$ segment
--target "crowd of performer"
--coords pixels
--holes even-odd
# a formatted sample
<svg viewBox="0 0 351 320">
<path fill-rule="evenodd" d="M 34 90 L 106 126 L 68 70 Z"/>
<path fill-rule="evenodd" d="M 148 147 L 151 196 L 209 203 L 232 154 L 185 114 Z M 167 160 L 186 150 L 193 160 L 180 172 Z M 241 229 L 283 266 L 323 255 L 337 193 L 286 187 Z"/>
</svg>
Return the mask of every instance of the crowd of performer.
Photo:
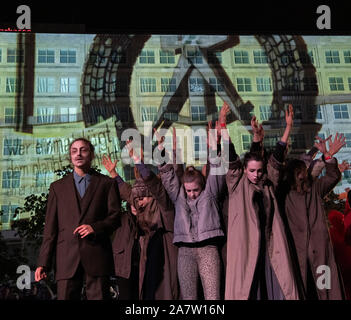
<svg viewBox="0 0 351 320">
<path fill-rule="evenodd" d="M 250 151 L 241 156 L 237 154 L 227 128 L 227 117 L 231 110 L 225 102 L 214 127 L 216 134 L 208 134 L 208 150 L 209 160 L 202 170 L 167 160 L 175 158 L 177 132 L 173 131 L 173 155 L 164 148 L 164 137 L 155 130 L 158 143 L 157 150 L 163 159 L 154 170 L 144 163 L 143 150 L 127 140 L 126 147 L 134 164 L 135 184 L 129 185 L 116 171 L 117 162 L 104 155 L 103 164 L 111 177 L 107 177 L 91 169 L 95 147 L 85 138 L 75 139 L 70 146 L 69 153 L 74 172 L 51 184 L 48 200 L 44 233 L 35 274 L 36 282 L 45 279 L 54 263 L 58 299 L 80 299 L 83 283 L 87 299 L 110 299 L 110 279 L 112 275 L 118 277 L 119 299 L 150 300 L 221 300 L 342 300 L 351 298 L 351 228 L 350 191 L 345 194 L 345 213 L 333 210 L 326 214 L 323 200 L 339 182 L 343 171 L 350 168 L 347 162 L 338 163 L 335 156 L 345 144 L 345 138 L 338 133 L 325 139 L 318 138 L 310 151 L 297 157 L 289 157 L 289 137 L 293 127 L 294 111 L 291 104 L 285 112 L 285 129 L 273 151 L 269 152 L 264 148 L 264 128 L 253 116 L 251 123 L 253 136 Z M 120 209 L 122 201 L 127 202 L 127 210 Z M 319 150 L 321 157 L 315 159 Z"/>
</svg>

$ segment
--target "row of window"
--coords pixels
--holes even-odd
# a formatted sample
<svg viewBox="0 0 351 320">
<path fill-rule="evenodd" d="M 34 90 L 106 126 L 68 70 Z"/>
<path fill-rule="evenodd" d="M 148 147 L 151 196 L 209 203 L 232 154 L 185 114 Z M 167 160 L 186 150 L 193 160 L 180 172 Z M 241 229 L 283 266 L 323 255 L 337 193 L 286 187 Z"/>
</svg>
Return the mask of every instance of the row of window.
<svg viewBox="0 0 351 320">
<path fill-rule="evenodd" d="M 36 107 L 36 114 L 32 120 L 32 124 L 46 124 L 55 123 L 76 122 L 82 120 L 82 114 L 78 112 L 77 107 L 62 107 L 58 109 L 51 107 Z M 311 119 L 315 116 L 315 120 L 324 120 L 325 116 L 323 110 L 320 105 L 313 106 L 307 110 L 304 115 L 300 105 L 294 105 L 295 120 L 302 120 L 305 118 Z M 349 107 L 347 104 L 336 104 L 332 106 L 333 120 L 347 120 L 351 119 Z M 158 110 L 158 106 L 140 106 L 140 122 L 150 121 L 152 122 L 157 120 Z M 193 121 L 209 121 L 205 106 L 201 105 L 192 105 L 190 109 L 191 119 Z M 272 109 L 271 105 L 259 105 L 259 116 L 260 121 L 274 120 L 278 115 L 274 115 Z M 2 123 L 10 125 L 16 123 L 15 107 L 5 107 L 3 121 L 0 120 L 0 123 Z M 135 119 L 128 108 L 120 106 L 117 110 L 117 118 L 123 122 L 129 122 Z M 173 121 L 178 121 L 178 113 L 164 112 L 162 118 Z M 242 113 L 242 120 L 248 120 L 254 114 L 254 110 L 248 115 Z M 214 120 L 218 114 L 221 106 L 217 106 L 217 112 L 211 116 Z"/>
<path fill-rule="evenodd" d="M 179 84 L 175 78 L 139 77 L 139 93 L 175 93 L 178 88 Z M 107 82 L 102 79 L 92 79 L 90 88 L 97 96 L 105 93 L 113 95 L 122 95 L 128 93 L 128 83 L 127 79 L 123 78 L 116 79 L 112 77 Z M 261 77 L 236 77 L 234 85 L 238 92 L 272 92 L 273 88 L 271 77 L 267 76 Z M 188 85 L 190 93 L 199 94 L 204 94 L 207 86 L 210 92 L 224 92 L 226 87 L 232 86 L 231 82 L 227 84 L 223 78 L 215 78 L 211 77 L 207 80 L 201 77 L 190 77 Z M 281 82 L 278 86 L 280 90 L 297 92 L 295 91 L 318 92 L 318 86 L 315 78 L 310 78 L 306 77 L 301 80 L 291 78 L 285 79 L 283 78 Z M 343 77 L 328 77 L 329 90 L 333 92 L 341 92 L 347 90 L 351 90 L 351 77 L 347 77 L 345 84 Z"/>
<path fill-rule="evenodd" d="M 57 54 L 56 50 L 50 49 L 37 49 L 37 63 L 42 64 L 52 64 L 58 62 L 64 64 L 77 64 L 77 51 L 74 49 L 59 49 Z M 15 63 L 24 63 L 24 54 L 25 54 L 23 49 L 11 49 L 9 48 L 3 51 L 0 47 L 0 62 Z M 58 60 L 56 62 L 57 56 Z"/>
<path fill-rule="evenodd" d="M 57 114 L 57 109 L 53 107 L 36 107 L 36 115 L 30 120 L 31 124 L 38 124 L 57 123 L 76 122 L 82 120 L 82 115 L 77 113 L 77 107 L 61 107 L 59 110 L 60 114 Z M 11 107 L 4 107 L 4 118 L 0 119 L 0 123 L 11 125 L 15 123 L 20 120 L 16 115 L 15 108 Z"/>
<path fill-rule="evenodd" d="M 37 50 L 36 62 L 39 64 L 52 64 L 56 63 L 69 64 L 77 64 L 77 49 L 46 49 L 42 48 Z M 139 64 L 156 64 L 156 61 L 161 64 L 175 64 L 176 58 L 175 50 L 166 50 L 144 49 L 139 56 Z M 268 64 L 268 57 L 265 51 L 260 50 L 253 50 L 251 55 L 251 51 L 245 50 L 233 50 L 233 60 L 235 64 L 249 64 L 253 62 L 255 64 Z M 108 58 L 113 63 L 123 64 L 127 63 L 126 53 L 120 50 L 114 50 L 111 52 L 105 53 L 103 50 L 91 55 L 92 62 L 98 66 L 106 64 Z M 324 52 L 324 60 L 326 64 L 351 64 L 351 50 L 328 50 Z M 286 65 L 292 61 L 299 60 L 304 64 L 310 63 L 314 63 L 313 51 L 309 50 L 308 53 L 301 51 L 287 51 L 282 54 L 280 58 L 282 64 Z M 24 63 L 24 50 L 9 48 L 4 50 L 0 48 L 0 62 L 15 63 Z M 202 52 L 196 49 L 187 49 L 185 53 L 189 62 L 195 64 L 200 65 L 204 63 L 204 58 Z M 207 52 L 207 59 L 209 63 L 222 63 L 222 52 L 211 53 Z"/>
<path fill-rule="evenodd" d="M 71 77 L 61 77 L 59 80 L 59 87 L 60 88 L 56 88 L 56 83 L 55 78 L 51 77 L 37 77 L 37 86 L 36 91 L 38 94 L 45 93 L 55 93 L 58 89 L 60 93 L 78 93 L 78 82 L 77 78 Z M 5 83 L 5 93 L 18 93 L 23 92 L 24 86 L 24 80 L 20 78 L 14 77 L 7 77 Z"/>
<path fill-rule="evenodd" d="M 53 77 L 38 77 L 36 91 L 38 94 L 55 93 L 58 91 L 65 94 L 78 92 L 78 79 L 73 77 L 61 77 L 59 80 L 59 89 L 56 85 L 56 79 Z M 160 82 L 155 77 L 141 77 L 139 80 L 139 93 L 154 93 L 158 92 L 167 93 L 175 93 L 179 85 L 175 78 L 160 78 Z M 272 79 L 268 76 L 266 77 L 255 77 L 254 79 L 247 77 L 236 77 L 236 88 L 238 92 L 272 92 Z M 108 82 L 103 79 L 92 79 L 91 85 L 91 89 L 95 91 L 98 96 L 99 93 L 116 94 L 126 94 L 128 91 L 128 84 L 127 79 L 122 77 L 118 79 L 112 77 Z M 317 87 L 316 80 L 312 78 L 304 78 L 302 82 L 297 80 L 290 79 L 282 82 L 283 90 L 296 91 L 317 91 Z M 340 91 L 351 90 L 351 77 L 347 77 L 345 87 L 344 77 L 328 77 L 329 87 L 331 92 Z M 16 93 L 23 92 L 23 80 L 15 77 L 7 77 L 5 85 L 5 93 Z M 201 77 L 189 77 L 189 91 L 192 93 L 205 93 L 206 80 Z M 221 78 L 215 78 L 209 77 L 208 82 L 210 92 L 225 92 L 225 81 Z"/>
</svg>

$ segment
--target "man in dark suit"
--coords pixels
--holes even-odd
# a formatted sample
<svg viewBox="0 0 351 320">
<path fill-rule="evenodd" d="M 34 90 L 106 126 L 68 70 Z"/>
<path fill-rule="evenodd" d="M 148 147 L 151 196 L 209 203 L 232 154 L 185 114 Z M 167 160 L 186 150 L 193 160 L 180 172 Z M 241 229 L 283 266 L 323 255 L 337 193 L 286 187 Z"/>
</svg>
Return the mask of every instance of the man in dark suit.
<svg viewBox="0 0 351 320">
<path fill-rule="evenodd" d="M 43 240 L 38 260 L 38 267 L 35 273 L 35 280 L 39 281 L 47 276 L 46 271 L 50 268 L 55 251 L 56 253 L 56 266 L 57 296 L 58 300 L 79 299 L 84 281 L 86 285 L 86 293 L 87 299 L 98 300 L 109 298 L 109 276 L 113 274 L 113 257 L 110 236 L 119 225 L 120 213 L 120 196 L 114 180 L 91 169 L 91 163 L 94 157 L 94 148 L 90 141 L 83 138 L 78 138 L 70 144 L 69 153 L 71 162 L 74 167 L 74 172 L 51 184 L 48 199 Z"/>
</svg>

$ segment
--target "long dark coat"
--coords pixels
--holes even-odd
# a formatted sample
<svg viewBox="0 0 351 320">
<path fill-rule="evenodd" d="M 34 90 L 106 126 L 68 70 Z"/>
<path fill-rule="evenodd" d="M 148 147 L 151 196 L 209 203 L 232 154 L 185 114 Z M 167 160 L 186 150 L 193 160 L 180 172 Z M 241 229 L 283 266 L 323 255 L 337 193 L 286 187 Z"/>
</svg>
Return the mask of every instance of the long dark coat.
<svg viewBox="0 0 351 320">
<path fill-rule="evenodd" d="M 302 194 L 290 189 L 288 185 L 283 183 L 279 191 L 279 200 L 282 214 L 286 219 L 293 237 L 295 247 L 298 258 L 302 279 L 307 293 L 308 264 L 309 262 L 317 294 L 319 299 L 324 300 L 344 299 L 343 286 L 340 280 L 339 271 L 336 264 L 327 224 L 327 219 L 322 200 L 337 184 L 341 177 L 336 158 L 325 162 L 326 173 L 324 176 L 313 180 L 309 191 Z M 330 289 L 324 287 L 323 282 L 326 286 L 329 280 L 328 275 L 330 269 Z M 326 265 L 329 269 L 325 268 Z"/>
<path fill-rule="evenodd" d="M 177 259 L 178 249 L 173 243 L 174 208 L 159 178 L 151 172 L 149 178 L 145 180 L 138 179 L 138 185 L 144 185 L 153 199 L 145 208 L 142 214 L 138 212 L 136 228 L 140 229 L 142 232 L 139 236 L 140 249 L 139 278 L 139 299 L 143 298 L 144 279 L 145 271 L 148 259 L 148 247 L 150 240 L 157 230 L 162 237 L 163 251 L 162 256 L 163 260 L 162 273 L 155 294 L 155 300 L 174 300 L 179 298 L 179 289 L 177 277 Z M 116 234 L 113 245 L 115 267 L 116 275 L 124 277 L 130 274 L 131 252 L 132 248 L 131 241 L 134 241 L 134 237 L 136 230 L 132 228 L 132 233 L 124 236 L 127 238 L 122 239 Z M 119 189 L 122 199 L 135 206 L 134 199 L 136 192 L 128 183 L 124 182 L 119 185 Z M 125 230 L 130 229 L 131 225 L 125 227 Z M 121 241 L 126 245 L 123 250 Z M 120 230 L 119 233 L 125 233 Z"/>
</svg>

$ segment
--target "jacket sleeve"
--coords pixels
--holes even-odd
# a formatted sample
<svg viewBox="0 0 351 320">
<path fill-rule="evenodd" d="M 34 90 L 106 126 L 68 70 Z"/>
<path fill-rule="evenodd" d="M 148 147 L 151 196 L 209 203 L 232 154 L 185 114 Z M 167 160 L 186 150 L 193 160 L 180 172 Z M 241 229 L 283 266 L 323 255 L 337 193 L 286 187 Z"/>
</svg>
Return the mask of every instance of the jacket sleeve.
<svg viewBox="0 0 351 320">
<path fill-rule="evenodd" d="M 319 193 L 322 198 L 330 192 L 337 184 L 340 181 L 341 177 L 341 173 L 338 167 L 338 163 L 335 157 L 326 161 L 325 162 L 326 174 L 322 177 L 316 180 L 316 186 Z"/>
<path fill-rule="evenodd" d="M 226 172 L 223 159 L 223 158 L 217 156 L 219 161 L 220 160 L 217 164 L 211 162 L 210 158 L 208 158 L 208 164 L 210 168 L 208 176 L 206 180 L 206 183 L 205 192 L 211 195 L 216 198 L 218 198 L 222 192 L 225 185 L 226 179 L 226 175 L 225 177 Z M 221 153 L 220 152 L 220 146 L 221 145 L 217 146 L 217 152 Z M 210 147 L 209 153 L 210 155 L 212 151 Z"/>
<path fill-rule="evenodd" d="M 280 141 L 276 143 L 276 147 L 274 151 L 270 156 L 267 165 L 267 169 L 268 179 L 272 182 L 275 189 L 276 189 L 281 179 L 284 168 L 285 152 L 286 148 L 286 144 Z"/>
<path fill-rule="evenodd" d="M 243 168 L 242 163 L 238 155 L 236 154 L 234 146 L 232 142 L 229 145 L 229 157 L 228 155 L 229 165 L 228 170 L 226 174 L 226 182 L 228 189 L 229 196 L 234 192 L 242 176 L 243 172 Z"/>
<path fill-rule="evenodd" d="M 106 217 L 102 220 L 97 221 L 91 224 L 91 226 L 95 232 L 96 236 L 102 233 L 112 234 L 115 229 L 120 225 L 120 218 L 121 200 L 117 185 L 115 180 L 109 178 L 109 183 L 107 199 L 107 208 Z"/>
<path fill-rule="evenodd" d="M 57 204 L 57 198 L 53 187 L 51 186 L 50 188 L 47 205 L 45 219 L 45 223 L 43 237 L 43 241 L 40 250 L 39 256 L 37 262 L 38 266 L 44 267 L 50 269 L 52 263 L 52 259 L 56 248 L 58 232 Z"/>
<path fill-rule="evenodd" d="M 164 187 L 167 192 L 168 195 L 173 203 L 177 201 L 179 194 L 181 186 L 181 184 L 178 176 L 176 175 L 173 164 L 167 164 L 159 166 L 158 167 L 161 176 L 161 180 Z"/>
<path fill-rule="evenodd" d="M 132 189 L 131 185 L 124 181 L 120 183 L 118 183 L 118 188 L 120 195 L 121 199 L 128 202 L 128 203 L 132 205 L 130 197 L 131 193 L 131 189 Z"/>
</svg>

